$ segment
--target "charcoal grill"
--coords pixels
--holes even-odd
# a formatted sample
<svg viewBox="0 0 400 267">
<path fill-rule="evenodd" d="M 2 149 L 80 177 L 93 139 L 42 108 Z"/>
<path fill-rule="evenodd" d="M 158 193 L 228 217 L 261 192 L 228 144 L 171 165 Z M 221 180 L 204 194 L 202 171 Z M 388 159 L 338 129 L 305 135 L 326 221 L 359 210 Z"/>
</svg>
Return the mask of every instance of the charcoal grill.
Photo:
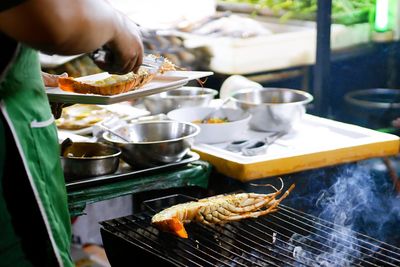
<svg viewBox="0 0 400 267">
<path fill-rule="evenodd" d="M 189 235 L 189 239 L 183 239 L 167 233 L 160 232 L 150 224 L 151 218 L 154 213 L 169 206 L 191 200 L 188 196 L 178 194 L 146 201 L 147 210 L 132 215 L 101 222 L 101 234 L 107 255 L 112 266 L 125 266 L 129 263 L 140 262 L 146 262 L 146 266 L 400 266 L 400 249 L 392 245 L 321 219 L 309 214 L 281 204 L 277 212 L 253 219 L 247 219 L 222 225 L 205 226 L 199 223 L 191 223 L 186 226 Z"/>
</svg>

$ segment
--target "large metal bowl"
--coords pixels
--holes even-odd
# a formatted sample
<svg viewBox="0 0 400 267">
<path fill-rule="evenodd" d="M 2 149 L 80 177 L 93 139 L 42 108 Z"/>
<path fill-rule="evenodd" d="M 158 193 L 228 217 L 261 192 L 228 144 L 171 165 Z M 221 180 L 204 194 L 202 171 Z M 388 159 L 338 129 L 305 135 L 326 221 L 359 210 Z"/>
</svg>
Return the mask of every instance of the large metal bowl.
<svg viewBox="0 0 400 267">
<path fill-rule="evenodd" d="M 144 97 L 143 102 L 147 110 L 148 110 L 153 114 L 157 114 L 162 113 L 166 114 L 170 111 L 176 109 L 186 107 L 203 106 L 207 106 L 210 102 L 218 93 L 218 91 L 214 89 L 198 87 L 190 87 L 186 86 L 188 87 L 183 87 L 152 95 Z"/>
<path fill-rule="evenodd" d="M 284 88 L 252 88 L 248 89 L 242 89 L 235 92 L 231 97 L 232 100 L 238 108 L 248 111 L 253 115 L 249 123 L 250 128 L 258 131 L 279 132 L 289 132 L 301 119 L 306 110 L 306 104 L 310 103 L 313 99 L 312 95 L 304 91 Z"/>
<path fill-rule="evenodd" d="M 119 160 L 121 153 L 120 149 L 113 146 L 101 143 L 81 142 L 75 142 L 62 149 L 61 161 L 64 174 L 66 180 L 71 180 L 97 176 L 111 174 L 117 171 L 119 164 Z"/>
<path fill-rule="evenodd" d="M 166 120 L 162 121 L 148 121 L 135 123 L 117 127 L 114 131 L 132 141 L 130 142 L 125 142 L 111 133 L 106 132 L 102 135 L 104 139 L 121 149 L 122 153 L 121 158 L 130 165 L 134 167 L 150 167 L 157 166 L 168 163 L 178 162 L 189 152 L 194 142 L 195 136 L 200 132 L 200 128 L 196 124 L 173 121 Z"/>
</svg>

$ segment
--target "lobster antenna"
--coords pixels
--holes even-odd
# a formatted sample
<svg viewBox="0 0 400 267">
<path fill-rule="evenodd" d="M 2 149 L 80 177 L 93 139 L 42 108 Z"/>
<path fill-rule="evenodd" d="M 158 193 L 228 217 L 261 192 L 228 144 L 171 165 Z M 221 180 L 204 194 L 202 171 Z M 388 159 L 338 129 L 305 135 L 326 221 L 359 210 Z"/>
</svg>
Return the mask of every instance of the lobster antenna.
<svg viewBox="0 0 400 267">
<path fill-rule="evenodd" d="M 284 183 L 281 177 L 277 178 L 280 180 L 281 184 L 281 188 L 278 190 L 274 185 L 270 184 L 258 184 L 250 183 L 250 185 L 254 186 L 258 186 L 271 187 L 277 192 L 282 190 L 284 187 Z"/>
</svg>

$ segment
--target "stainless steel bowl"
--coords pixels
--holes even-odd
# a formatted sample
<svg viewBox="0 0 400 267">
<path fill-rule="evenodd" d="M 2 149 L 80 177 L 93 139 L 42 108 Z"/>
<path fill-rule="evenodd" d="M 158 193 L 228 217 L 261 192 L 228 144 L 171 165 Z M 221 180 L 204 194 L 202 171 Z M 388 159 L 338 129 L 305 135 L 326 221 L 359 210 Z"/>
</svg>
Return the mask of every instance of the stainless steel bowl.
<svg viewBox="0 0 400 267">
<path fill-rule="evenodd" d="M 218 91 L 214 89 L 197 87 L 182 87 L 180 88 L 171 90 L 157 94 L 152 95 L 144 97 L 143 102 L 147 110 L 149 110 L 152 114 L 167 113 L 172 110 L 185 107 L 203 106 L 207 106 L 210 102 L 218 93 Z"/>
<path fill-rule="evenodd" d="M 89 177 L 92 177 L 109 174 L 116 172 L 119 165 L 119 160 L 121 153 L 120 149 L 113 146 L 101 143 L 79 142 L 74 142 L 62 150 L 61 161 L 64 174 L 66 180 L 71 180 Z"/>
<path fill-rule="evenodd" d="M 194 142 L 195 136 L 200 132 L 200 128 L 196 124 L 174 121 L 165 120 L 163 121 L 148 121 L 125 125 L 115 129 L 115 131 L 132 141 L 128 143 L 123 141 L 110 133 L 106 132 L 103 134 L 103 138 L 121 149 L 122 153 L 122 159 L 133 167 L 151 167 L 179 161 L 188 153 Z"/>
<path fill-rule="evenodd" d="M 299 122 L 306 111 L 306 104 L 310 103 L 313 99 L 312 95 L 304 91 L 284 88 L 256 88 L 252 89 L 242 89 L 235 92 L 231 97 L 232 100 L 238 108 L 248 111 L 253 115 L 249 123 L 250 128 L 258 131 L 279 132 L 289 132 L 295 124 Z"/>
</svg>

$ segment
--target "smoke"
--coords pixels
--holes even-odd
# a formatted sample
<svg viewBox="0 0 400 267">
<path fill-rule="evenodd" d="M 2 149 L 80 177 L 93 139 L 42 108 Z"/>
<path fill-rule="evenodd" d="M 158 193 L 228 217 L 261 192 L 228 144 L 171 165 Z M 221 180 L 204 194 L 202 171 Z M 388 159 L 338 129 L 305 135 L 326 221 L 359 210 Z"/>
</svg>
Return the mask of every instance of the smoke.
<svg viewBox="0 0 400 267">
<path fill-rule="evenodd" d="M 390 186 L 390 181 L 383 176 L 374 173 L 366 162 L 355 165 L 348 166 L 342 173 L 337 176 L 337 180 L 330 188 L 321 190 L 315 205 L 321 211 L 318 217 L 325 220 L 332 222 L 336 225 L 348 228 L 355 231 L 359 231 L 376 238 L 380 240 L 390 241 L 399 231 L 389 226 L 400 222 L 400 198 L 397 198 Z"/>
<path fill-rule="evenodd" d="M 333 176 L 326 177 L 332 184 L 327 187 L 322 187 L 326 184 L 314 179 L 308 179 L 309 188 L 313 188 L 314 192 L 302 200 L 309 199 L 307 204 L 313 202 L 314 211 L 318 211 L 317 217 L 332 223 L 329 228 L 318 229 L 317 234 L 310 236 L 300 236 L 296 234 L 292 236 L 291 240 L 293 255 L 298 261 L 311 266 L 354 266 L 354 261 L 368 257 L 378 249 L 374 244 L 361 244 L 357 232 L 359 232 L 379 240 L 394 244 L 398 244 L 400 240 L 400 232 L 397 227 L 400 222 L 400 198 L 396 197 L 389 178 L 371 168 L 371 162 L 363 162 L 358 164 L 348 165 Z M 304 244 L 315 242 L 325 244 L 327 249 L 316 255 L 311 256 Z"/>
</svg>

